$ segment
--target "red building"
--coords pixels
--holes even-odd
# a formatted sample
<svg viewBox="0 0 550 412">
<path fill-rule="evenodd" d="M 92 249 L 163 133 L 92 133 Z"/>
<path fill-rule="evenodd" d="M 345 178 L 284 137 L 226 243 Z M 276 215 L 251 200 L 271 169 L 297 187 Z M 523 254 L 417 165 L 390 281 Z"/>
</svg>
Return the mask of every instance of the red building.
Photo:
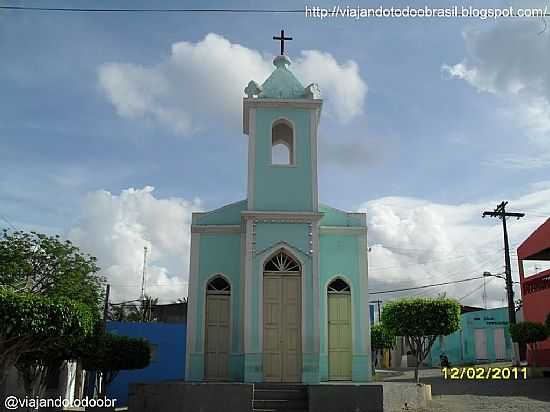
<svg viewBox="0 0 550 412">
<path fill-rule="evenodd" d="M 517 250 L 520 280 L 523 302 L 523 320 L 535 322 L 544 323 L 547 315 L 550 313 L 550 270 L 545 270 L 529 277 L 524 277 L 524 272 L 523 261 L 533 260 L 544 261 L 550 261 L 550 218 L 539 227 L 519 246 Z M 544 366 L 550 367 L 550 338 L 545 341 L 537 344 L 537 365 Z M 527 357 L 530 364 L 533 360 L 531 351 L 528 351 Z"/>
</svg>

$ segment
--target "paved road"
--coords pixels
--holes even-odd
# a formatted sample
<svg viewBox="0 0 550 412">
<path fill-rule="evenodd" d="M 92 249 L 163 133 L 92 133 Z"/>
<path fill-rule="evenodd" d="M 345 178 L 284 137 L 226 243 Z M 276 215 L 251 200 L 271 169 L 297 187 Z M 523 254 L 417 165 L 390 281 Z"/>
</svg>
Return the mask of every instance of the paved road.
<svg viewBox="0 0 550 412">
<path fill-rule="evenodd" d="M 505 380 L 475 381 L 471 380 L 443 380 L 439 369 L 420 370 L 420 382 L 431 385 L 433 400 L 429 411 L 454 412 L 486 411 L 510 412 L 514 411 L 539 412 L 550 412 L 550 378 L 543 378 L 511 381 Z M 414 381 L 414 372 L 408 370 L 398 376 L 388 377 L 384 381 Z"/>
</svg>

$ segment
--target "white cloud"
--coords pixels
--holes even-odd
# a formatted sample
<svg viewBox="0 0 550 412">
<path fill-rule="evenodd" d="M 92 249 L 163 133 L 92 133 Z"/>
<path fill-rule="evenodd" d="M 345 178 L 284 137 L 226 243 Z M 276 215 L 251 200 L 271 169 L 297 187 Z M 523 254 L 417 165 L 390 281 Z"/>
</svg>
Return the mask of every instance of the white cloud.
<svg viewBox="0 0 550 412">
<path fill-rule="evenodd" d="M 518 143 L 522 149 L 520 153 L 517 149 L 510 153 L 498 154 L 487 162 L 491 166 L 495 165 L 516 168 L 538 168 L 550 166 L 550 70 L 550 55 L 547 51 L 550 47 L 550 32 L 541 32 L 543 25 L 539 19 L 503 19 L 495 24 L 481 29 L 468 29 L 463 33 L 467 51 L 467 56 L 463 61 L 453 65 L 443 65 L 443 70 L 453 78 L 464 80 L 481 92 L 491 93 L 500 98 L 506 109 L 501 112 L 504 121 L 522 130 L 524 134 L 518 136 Z"/>
<path fill-rule="evenodd" d="M 112 285 L 112 301 L 117 301 L 139 298 L 141 286 L 141 271 L 143 263 L 143 249 L 146 245 L 151 253 L 148 261 L 146 293 L 165 301 L 171 301 L 187 295 L 187 285 L 189 258 L 191 212 L 199 209 L 201 203 L 197 200 L 189 201 L 177 198 L 161 199 L 154 196 L 154 188 L 147 186 L 142 189 L 129 188 L 116 195 L 106 191 L 98 191 L 89 194 L 84 201 L 78 223 L 68 231 L 68 237 L 83 249 L 96 256 L 103 273 Z"/>
<path fill-rule="evenodd" d="M 391 289 L 451 281 L 481 275 L 483 271 L 503 272 L 502 223 L 496 219 L 481 219 L 481 211 L 495 208 L 497 200 L 455 205 L 439 204 L 420 199 L 400 197 L 386 197 L 363 203 L 359 209 L 368 213 L 369 235 L 369 281 L 371 291 Z M 191 211 L 200 210 L 200 202 L 174 198 L 162 199 L 155 196 L 151 186 L 141 189 L 127 189 L 117 195 L 104 191 L 90 193 L 83 204 L 79 221 L 68 231 L 68 237 L 85 250 L 98 257 L 99 264 L 112 285 L 113 301 L 136 299 L 140 293 L 143 246 L 148 246 L 152 254 L 148 267 L 147 292 L 166 303 L 187 295 L 190 237 Z M 546 181 L 532 185 L 530 193 L 510 200 L 510 210 L 524 211 L 526 215 L 525 219 L 509 221 L 509 233 L 512 252 L 550 213 L 550 189 Z M 481 305 L 482 280 L 477 280 L 466 283 L 410 291 L 406 295 L 433 296 L 443 291 L 452 297 L 461 298 L 477 288 L 463 303 Z M 492 279 L 487 286 L 489 307 L 505 305 L 504 283 L 499 279 Z M 517 279 L 517 262 L 513 260 L 512 269 Z M 375 295 L 387 300 L 396 294 Z M 532 272 L 532 266 L 527 266 L 527 273 Z"/>
<path fill-rule="evenodd" d="M 262 83 L 274 68 L 271 62 L 271 57 L 263 55 L 259 52 L 231 42 L 218 34 L 210 33 L 197 43 L 183 41 L 172 44 L 170 56 L 163 61 L 149 67 L 128 63 L 107 63 L 100 66 L 98 74 L 100 86 L 121 117 L 132 119 L 148 119 L 163 125 L 177 134 L 187 136 L 224 124 L 238 127 L 241 117 L 243 90 L 251 79 Z M 367 91 L 366 83 L 361 77 L 356 63 L 352 59 L 340 65 L 329 53 L 312 50 L 302 51 L 291 67 L 305 85 L 315 82 L 319 84 L 327 104 L 328 112 L 335 115 L 341 122 L 346 122 L 362 112 Z"/>
<path fill-rule="evenodd" d="M 485 210 L 492 210 L 498 202 L 494 201 L 455 205 L 438 204 L 419 199 L 398 197 L 386 197 L 367 202 L 359 210 L 368 212 L 370 254 L 369 252 L 369 270 L 370 290 L 385 290 L 436 283 L 440 283 L 482 275 L 485 270 L 494 273 L 504 272 L 502 225 L 499 219 L 481 219 L 481 213 Z M 550 216 L 550 188 L 539 185 L 530 193 L 510 201 L 510 209 L 526 212 L 526 217 L 518 221 L 512 219 L 508 225 L 512 254 L 523 240 L 539 225 L 545 220 L 544 215 Z M 453 298 L 460 298 L 479 288 L 461 303 L 476 305 L 482 305 L 482 279 L 469 282 L 412 291 L 402 295 L 434 296 L 444 291 Z M 489 307 L 506 305 L 503 280 L 493 278 L 486 286 Z M 387 300 L 399 294 L 374 295 Z M 517 261 L 512 259 L 513 272 L 517 279 Z M 532 272 L 532 267 L 526 266 L 527 273 Z"/>
</svg>

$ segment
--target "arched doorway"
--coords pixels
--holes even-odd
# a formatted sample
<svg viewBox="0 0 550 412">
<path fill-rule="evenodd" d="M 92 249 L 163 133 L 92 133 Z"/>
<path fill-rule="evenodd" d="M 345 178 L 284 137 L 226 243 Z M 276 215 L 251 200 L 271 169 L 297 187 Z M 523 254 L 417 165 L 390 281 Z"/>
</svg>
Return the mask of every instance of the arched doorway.
<svg viewBox="0 0 550 412">
<path fill-rule="evenodd" d="M 329 372 L 329 380 L 352 380 L 352 333 L 351 310 L 351 293 L 350 286 L 343 279 L 337 278 L 329 284 L 327 289 L 328 309 L 328 350 Z"/>
<path fill-rule="evenodd" d="M 269 382 L 300 382 L 302 377 L 301 330 L 301 265 L 284 250 L 280 250 L 264 263 L 263 286 L 263 361 L 264 381 Z"/>
<path fill-rule="evenodd" d="M 229 376 L 230 330 L 230 300 L 231 288 L 229 283 L 221 276 L 216 276 L 208 282 L 206 290 L 205 339 L 205 380 L 228 380 Z"/>
</svg>

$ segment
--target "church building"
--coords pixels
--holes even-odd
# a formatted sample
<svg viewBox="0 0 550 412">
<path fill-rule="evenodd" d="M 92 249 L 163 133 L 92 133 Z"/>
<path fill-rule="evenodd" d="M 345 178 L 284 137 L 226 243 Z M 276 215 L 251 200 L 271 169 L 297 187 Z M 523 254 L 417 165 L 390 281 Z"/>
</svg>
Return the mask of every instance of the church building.
<svg viewBox="0 0 550 412">
<path fill-rule="evenodd" d="M 289 68 L 291 61 L 284 53 L 284 31 L 281 35 L 281 54 L 274 58 L 274 71 L 261 85 L 253 81 L 246 86 L 243 101 L 243 132 L 248 138 L 248 165 L 247 198 L 209 212 L 192 214 L 186 361 L 186 381 L 285 382 L 318 383 L 322 381 L 344 381 L 365 382 L 371 380 L 370 327 L 367 274 L 367 231 L 365 214 L 345 212 L 319 203 L 317 171 L 318 129 L 323 101 L 316 83 L 304 87 Z"/>
</svg>

